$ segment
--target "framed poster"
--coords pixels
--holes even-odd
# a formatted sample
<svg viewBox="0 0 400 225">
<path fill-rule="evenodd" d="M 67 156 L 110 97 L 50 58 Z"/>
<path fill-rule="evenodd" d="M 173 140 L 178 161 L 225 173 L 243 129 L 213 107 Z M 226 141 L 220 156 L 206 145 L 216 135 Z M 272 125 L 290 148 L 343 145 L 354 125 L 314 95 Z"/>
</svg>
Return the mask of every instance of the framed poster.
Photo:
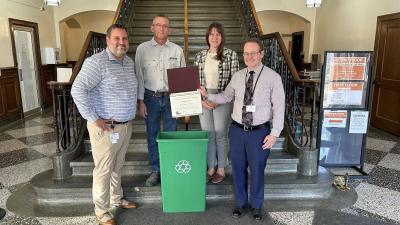
<svg viewBox="0 0 400 225">
<path fill-rule="evenodd" d="M 335 51 L 329 51 L 325 53 L 325 59 L 321 81 L 321 92 L 320 101 L 322 105 L 320 109 L 320 113 L 318 125 L 317 147 L 319 150 L 319 165 L 329 167 L 360 167 L 362 172 L 364 160 L 364 156 L 369 110 L 369 96 L 371 83 L 372 63 L 372 52 L 360 51 L 343 52 Z"/>
<path fill-rule="evenodd" d="M 369 84 L 367 85 L 371 72 L 371 62 L 372 52 L 325 52 L 325 61 L 322 79 L 324 93 L 323 104 L 323 108 L 365 108 L 365 103 L 367 96 Z"/>
</svg>

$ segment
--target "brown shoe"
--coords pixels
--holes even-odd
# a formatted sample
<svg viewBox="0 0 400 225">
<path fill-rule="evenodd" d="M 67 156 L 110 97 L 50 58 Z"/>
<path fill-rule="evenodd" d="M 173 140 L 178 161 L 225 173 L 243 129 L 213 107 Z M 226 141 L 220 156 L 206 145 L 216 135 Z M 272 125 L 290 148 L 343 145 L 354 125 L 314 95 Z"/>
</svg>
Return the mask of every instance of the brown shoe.
<svg viewBox="0 0 400 225">
<path fill-rule="evenodd" d="M 214 173 L 212 177 L 211 182 L 215 184 L 222 182 L 225 176 L 226 175 L 221 175 L 218 173 Z"/>
<path fill-rule="evenodd" d="M 114 219 L 113 218 L 112 214 L 108 212 L 104 213 L 103 215 L 99 216 L 96 215 L 97 220 L 99 224 L 100 225 L 116 225 L 116 223 Z"/>
<path fill-rule="evenodd" d="M 206 174 L 206 183 L 208 183 L 212 178 L 212 176 L 207 173 Z"/>
<path fill-rule="evenodd" d="M 121 199 L 120 203 L 112 204 L 116 207 L 126 209 L 133 209 L 138 207 L 137 204 L 131 201 L 125 200 L 126 199 Z"/>
</svg>

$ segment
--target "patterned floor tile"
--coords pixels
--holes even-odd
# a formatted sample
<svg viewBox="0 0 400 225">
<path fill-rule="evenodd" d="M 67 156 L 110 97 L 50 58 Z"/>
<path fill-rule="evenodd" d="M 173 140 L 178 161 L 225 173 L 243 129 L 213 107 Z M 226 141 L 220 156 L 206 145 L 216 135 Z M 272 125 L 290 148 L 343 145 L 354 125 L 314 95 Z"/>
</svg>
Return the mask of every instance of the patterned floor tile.
<svg viewBox="0 0 400 225">
<path fill-rule="evenodd" d="M 8 198 L 11 194 L 11 192 L 9 190 L 5 189 L 0 189 L 0 207 L 4 209 L 6 209 L 6 202 Z"/>
<path fill-rule="evenodd" d="M 398 142 L 395 147 L 391 150 L 391 153 L 400 154 L 400 142 Z"/>
<path fill-rule="evenodd" d="M 2 168 L 19 164 L 24 162 L 34 160 L 44 157 L 46 156 L 34 150 L 26 148 L 22 149 L 16 150 L 9 152 L 0 154 L 0 168 Z"/>
<path fill-rule="evenodd" d="M 69 225 L 86 224 L 84 225 L 94 225 L 98 224 L 96 220 L 95 216 L 84 216 L 82 217 L 44 217 L 38 218 L 42 225 L 52 225 L 56 224 Z"/>
<path fill-rule="evenodd" d="M 357 194 L 358 192 L 358 197 L 357 201 L 354 206 L 355 207 L 368 212 L 374 214 L 393 220 L 400 223 L 400 193 L 389 189 L 366 183 L 362 183 L 356 188 Z"/>
<path fill-rule="evenodd" d="M 364 163 L 364 169 L 363 167 L 364 171 L 364 172 L 369 173 L 373 172 L 371 171 L 377 166 L 372 164 L 366 163 Z"/>
<path fill-rule="evenodd" d="M 0 133 L 0 141 L 4 141 L 13 139 L 15 138 L 10 135 L 6 133 Z"/>
<path fill-rule="evenodd" d="M 389 153 L 377 164 L 380 166 L 387 168 L 394 169 L 400 171 L 400 154 L 397 154 Z"/>
<path fill-rule="evenodd" d="M 26 120 L 28 121 L 22 121 L 17 123 L 12 129 L 18 129 L 27 128 L 37 126 L 43 125 L 39 123 L 31 120 Z"/>
<path fill-rule="evenodd" d="M 50 132 L 52 133 L 48 133 L 37 135 L 26 137 L 20 138 L 18 139 L 27 145 L 30 146 L 40 145 L 52 142 L 54 142 L 55 138 L 55 136 L 54 132 Z"/>
<path fill-rule="evenodd" d="M 56 142 L 51 142 L 46 144 L 33 146 L 32 148 L 41 153 L 47 156 L 49 156 L 53 155 L 56 151 Z"/>
<path fill-rule="evenodd" d="M 13 139 L 11 140 L 1 141 L 0 144 L 0 153 L 4 153 L 19 149 L 27 148 L 28 146 L 26 145 L 22 142 L 17 139 Z"/>
<path fill-rule="evenodd" d="M 386 140 L 400 142 L 400 137 L 396 136 L 386 132 L 373 127 L 369 127 L 367 136 L 373 138 L 384 140 Z"/>
<path fill-rule="evenodd" d="M 370 164 L 377 165 L 381 159 L 385 156 L 386 153 L 385 152 L 377 151 L 369 149 L 366 149 L 365 154 L 366 152 L 365 158 L 365 162 L 369 163 Z"/>
<path fill-rule="evenodd" d="M 23 163 L 13 166 L 6 167 L 4 168 L 0 168 L 0 182 L 4 184 L 3 185 L 7 187 L 22 183 L 28 182 L 32 177 L 39 173 L 52 168 L 52 160 L 48 158 L 40 158 L 42 159 L 38 159 Z"/>
<path fill-rule="evenodd" d="M 379 215 L 377 214 L 372 213 L 358 208 L 352 207 L 353 209 L 357 214 L 357 215 L 376 219 L 389 223 L 399 224 L 399 222 Z"/>
<path fill-rule="evenodd" d="M 370 176 L 367 181 L 368 183 L 387 188 L 392 189 L 390 190 L 400 191 L 400 171 L 399 171 L 378 166 L 370 173 Z"/>
<path fill-rule="evenodd" d="M 380 151 L 386 152 L 390 152 L 391 149 L 395 146 L 397 142 L 393 141 L 390 141 L 373 138 L 367 138 L 366 143 L 366 149 L 370 149 Z"/>
<path fill-rule="evenodd" d="M 5 132 L 16 138 L 18 138 L 30 136 L 42 134 L 51 132 L 55 131 L 53 129 L 47 126 L 43 126 L 42 125 L 38 126 L 24 128 L 11 130 Z"/>
<path fill-rule="evenodd" d="M 32 119 L 32 120 L 41 124 L 53 124 L 53 118 L 52 116 L 48 117 L 48 116 L 46 117 L 39 117 Z"/>
<path fill-rule="evenodd" d="M 41 224 L 36 218 L 32 217 L 26 217 L 16 216 L 13 216 L 6 218 L 2 221 L 2 225 L 41 225 Z"/>
<path fill-rule="evenodd" d="M 312 211 L 302 211 L 298 212 L 270 212 L 270 216 L 275 220 L 283 223 L 287 225 L 312 225 L 314 216 L 314 212 Z"/>
</svg>

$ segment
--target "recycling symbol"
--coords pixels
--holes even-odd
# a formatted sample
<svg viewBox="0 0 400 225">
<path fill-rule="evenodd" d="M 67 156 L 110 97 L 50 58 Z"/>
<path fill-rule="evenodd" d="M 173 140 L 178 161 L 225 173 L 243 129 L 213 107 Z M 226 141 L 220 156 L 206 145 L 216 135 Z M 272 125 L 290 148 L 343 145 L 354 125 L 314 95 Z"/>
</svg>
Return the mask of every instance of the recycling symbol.
<svg viewBox="0 0 400 225">
<path fill-rule="evenodd" d="M 187 160 L 180 160 L 175 166 L 175 170 L 179 173 L 181 173 L 179 174 L 185 173 L 185 174 L 190 172 L 191 168 L 191 166 Z"/>
</svg>

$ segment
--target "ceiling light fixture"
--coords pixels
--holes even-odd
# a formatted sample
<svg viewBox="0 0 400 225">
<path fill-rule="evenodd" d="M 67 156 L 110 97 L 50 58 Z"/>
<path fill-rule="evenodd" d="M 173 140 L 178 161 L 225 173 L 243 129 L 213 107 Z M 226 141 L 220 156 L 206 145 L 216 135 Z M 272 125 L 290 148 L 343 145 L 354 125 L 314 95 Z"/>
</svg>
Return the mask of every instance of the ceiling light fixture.
<svg viewBox="0 0 400 225">
<path fill-rule="evenodd" d="M 306 0 L 306 7 L 319 7 L 321 6 L 322 0 Z"/>
<path fill-rule="evenodd" d="M 60 6 L 61 2 L 61 0 L 44 0 L 45 5 L 48 6 Z"/>
</svg>

